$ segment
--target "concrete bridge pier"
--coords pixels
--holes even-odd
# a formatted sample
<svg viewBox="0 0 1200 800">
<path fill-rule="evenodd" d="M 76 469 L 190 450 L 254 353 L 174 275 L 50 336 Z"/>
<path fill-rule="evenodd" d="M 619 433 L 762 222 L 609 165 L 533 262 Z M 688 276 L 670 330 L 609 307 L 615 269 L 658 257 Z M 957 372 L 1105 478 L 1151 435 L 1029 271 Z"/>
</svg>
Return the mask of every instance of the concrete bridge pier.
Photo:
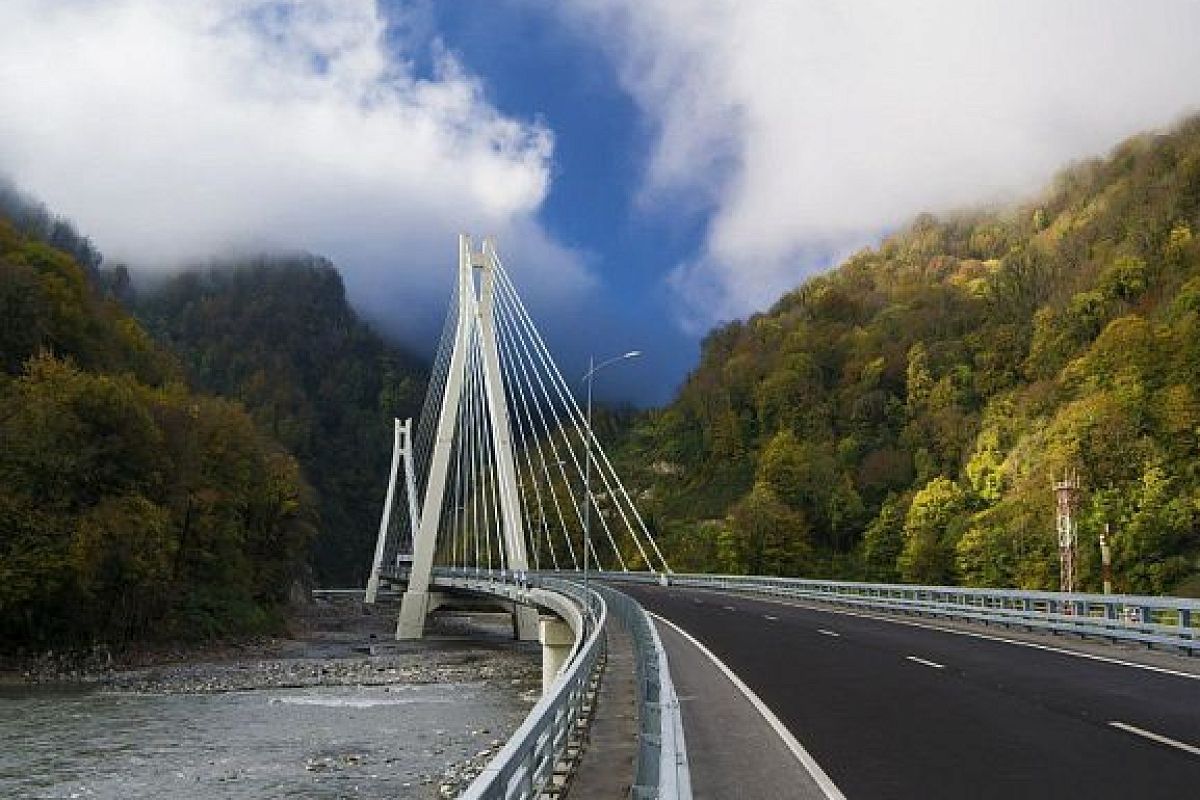
<svg viewBox="0 0 1200 800">
<path fill-rule="evenodd" d="M 436 610 L 448 606 L 473 606 L 479 603 L 478 599 L 461 600 L 446 592 L 436 591 L 417 592 L 410 590 L 403 595 L 396 633 L 396 640 L 417 639 L 422 638 L 426 616 Z M 514 602 L 495 602 L 487 605 L 497 606 L 511 614 L 514 639 L 521 641 L 535 641 L 539 639 L 539 624 L 537 608 Z"/>
<path fill-rule="evenodd" d="M 548 692 L 567 660 L 574 644 L 574 634 L 567 623 L 554 616 L 543 616 L 538 619 L 538 639 L 542 646 L 542 679 L 543 695 Z"/>
<path fill-rule="evenodd" d="M 515 639 L 519 641 L 534 641 L 540 639 L 539 616 L 536 608 L 513 602 L 512 612 L 513 634 Z"/>
</svg>

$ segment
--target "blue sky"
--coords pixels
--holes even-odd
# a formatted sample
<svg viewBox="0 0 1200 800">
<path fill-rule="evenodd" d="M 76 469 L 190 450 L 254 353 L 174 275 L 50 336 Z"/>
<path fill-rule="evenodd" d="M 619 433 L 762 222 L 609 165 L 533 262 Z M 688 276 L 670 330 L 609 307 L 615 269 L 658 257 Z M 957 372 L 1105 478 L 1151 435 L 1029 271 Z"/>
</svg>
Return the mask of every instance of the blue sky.
<svg viewBox="0 0 1200 800">
<path fill-rule="evenodd" d="M 164 0 L 6 0 L 0 4 L 0 173 L 80 226 L 112 261 L 127 261 L 137 274 L 169 272 L 217 258 L 260 251 L 303 250 L 328 256 L 339 266 L 352 301 L 367 318 L 417 352 L 432 352 L 452 280 L 458 232 L 495 235 L 512 273 L 568 375 L 581 373 L 588 357 L 641 348 L 647 356 L 605 375 L 600 398 L 664 403 L 696 362 L 699 340 L 713 327 L 767 308 L 780 294 L 923 212 L 995 205 L 1026 197 L 1072 160 L 1104 153 L 1128 134 L 1166 126 L 1200 107 L 1200 4 L 1190 0 L 906 0 L 789 0 L 224 0 L 204 4 Z"/>
<path fill-rule="evenodd" d="M 630 398 L 641 404 L 667 402 L 687 370 L 696 362 L 699 338 L 707 326 L 766 307 L 775 294 L 826 268 L 856 248 L 872 244 L 917 212 L 930 207 L 919 203 L 864 216 L 861 224 L 848 230 L 818 231 L 769 257 L 793 262 L 783 276 L 746 273 L 746 280 L 764 279 L 765 293 L 749 293 L 756 301 L 706 317 L 690 315 L 669 283 L 675 269 L 704 258 L 705 235 L 720 201 L 700 193 L 700 202 L 641 202 L 661 121 L 646 114 L 619 77 L 620 60 L 597 39 L 628 34 L 599 15 L 578 25 L 564 24 L 564 14 L 547 13 L 547 5 L 526 0 L 432 2 L 425 32 L 451 50 L 469 72 L 482 77 L 487 98 L 503 113 L 544 123 L 555 135 L 549 191 L 537 216 L 554 239 L 583 254 L 600 279 L 588 307 L 596 315 L 557 327 L 557 348 L 564 361 L 582 363 L 587 351 L 617 352 L 640 347 L 647 355 L 634 374 L 608 376 L 607 396 Z M 1088 144 L 1072 141 L 1030 166 L 1022 164 L 1016 183 L 992 178 L 981 193 L 949 188 L 943 207 L 1008 200 L 1033 187 L 1069 158 L 1087 154 Z M 1165 115 L 1143 112 L 1102 126 L 1103 135 L 1118 136 L 1140 127 L 1170 120 L 1172 96 Z M 1035 22 L 1019 4 L 1012 9 L 1014 23 Z M 729 164 L 696 163 L 696 170 L 710 168 L 721 178 Z M 985 142 L 978 157 L 1013 155 L 1024 163 L 1026 154 L 989 153 Z M 979 19 L 966 18 L 950 24 L 964 30 Z M 1049 44 L 1071 47 L 1068 36 Z M 1098 88 L 1104 70 L 1092 68 Z M 796 24 L 813 21 L 811 17 L 792 17 Z M 1095 137 L 1094 148 L 1112 143 Z M 1112 7 L 1116 17 L 1130 8 Z"/>
<path fill-rule="evenodd" d="M 636 200 L 652 149 L 652 131 L 630 96 L 618 84 L 614 66 L 602 50 L 532 2 L 433 2 L 430 27 L 470 72 L 483 78 L 487 99 L 505 114 L 543 121 L 555 134 L 550 190 L 539 211 L 540 222 L 563 244 L 582 253 L 600 279 L 586 307 L 589 313 L 574 316 L 566 326 L 553 319 L 544 321 L 560 335 L 552 337 L 558 356 L 579 371 L 591 348 L 600 357 L 633 349 L 642 349 L 643 358 L 603 377 L 607 386 L 598 386 L 604 397 L 656 404 L 666 402 L 698 356 L 697 337 L 677 325 L 664 278 L 671 266 L 693 257 L 702 238 L 706 215 L 702 209 L 676 216 L 665 210 L 638 208 Z"/>
</svg>

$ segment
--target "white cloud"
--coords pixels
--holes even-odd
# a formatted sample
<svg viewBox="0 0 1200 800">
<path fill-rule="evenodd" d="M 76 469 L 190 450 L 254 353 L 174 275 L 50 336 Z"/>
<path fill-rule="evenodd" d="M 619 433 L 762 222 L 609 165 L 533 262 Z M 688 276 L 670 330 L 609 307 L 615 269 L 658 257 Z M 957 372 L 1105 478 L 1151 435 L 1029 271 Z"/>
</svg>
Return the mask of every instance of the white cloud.
<svg viewBox="0 0 1200 800">
<path fill-rule="evenodd" d="M 488 103 L 479 84 L 446 52 L 437 52 L 433 78 L 417 76 L 412 61 L 423 53 L 398 53 L 374 0 L 209 0 L 199 3 L 146 0 L 7 0 L 0 5 L 0 170 L 56 211 L 73 219 L 112 258 L 165 269 L 232 250 L 269 248 L 310 249 L 338 261 L 353 295 L 375 316 L 388 316 L 399 330 L 421 328 L 442 314 L 455 260 L 458 230 L 496 234 L 538 292 L 554 297 L 571 296 L 590 282 L 579 257 L 553 242 L 533 217 L 547 194 L 553 137 L 543 125 L 507 118 Z"/>
<path fill-rule="evenodd" d="M 656 128 L 644 193 L 646 204 L 668 210 L 695 203 L 713 213 L 697 260 L 677 267 L 669 279 L 686 321 L 699 326 L 755 310 L 833 256 L 870 242 L 918 212 L 987 203 L 1034 190 L 1069 160 L 1102 152 L 1131 132 L 1166 125 L 1200 104 L 1200 3 L 1188 0 L 920 0 L 791 0 L 572 0 L 565 17 L 612 55 L 622 82 Z"/>
</svg>

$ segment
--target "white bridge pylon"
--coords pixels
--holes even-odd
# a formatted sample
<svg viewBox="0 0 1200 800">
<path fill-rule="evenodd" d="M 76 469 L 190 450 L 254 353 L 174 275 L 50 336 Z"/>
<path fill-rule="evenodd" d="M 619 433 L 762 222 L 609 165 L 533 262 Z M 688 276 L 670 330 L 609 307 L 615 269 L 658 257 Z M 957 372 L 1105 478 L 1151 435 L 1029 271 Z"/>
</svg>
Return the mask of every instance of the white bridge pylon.
<svg viewBox="0 0 1200 800">
<path fill-rule="evenodd" d="M 422 637 L 426 616 L 439 601 L 430 588 L 434 564 L 519 576 L 530 568 L 579 569 L 585 543 L 590 543 L 588 560 L 598 568 L 635 569 L 670 572 L 666 562 L 625 487 L 598 441 L 514 286 L 490 237 L 476 250 L 468 236 L 461 235 L 456 283 L 415 437 L 407 423 L 397 427 L 388 491 L 368 587 L 368 601 L 373 601 L 380 577 L 410 561 L 396 634 L 402 640 Z M 514 624 L 519 638 L 536 638 L 537 617 L 533 609 L 516 606 Z M 397 473 L 404 468 L 408 513 L 393 514 Z M 586 537 L 587 519 L 594 520 Z"/>
</svg>

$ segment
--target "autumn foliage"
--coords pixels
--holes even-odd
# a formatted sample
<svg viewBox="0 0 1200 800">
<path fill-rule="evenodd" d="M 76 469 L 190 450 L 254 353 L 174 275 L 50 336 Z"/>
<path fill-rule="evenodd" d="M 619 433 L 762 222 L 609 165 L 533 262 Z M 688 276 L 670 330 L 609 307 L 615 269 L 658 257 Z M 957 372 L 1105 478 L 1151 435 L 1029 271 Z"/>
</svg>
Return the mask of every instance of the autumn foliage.
<svg viewBox="0 0 1200 800">
<path fill-rule="evenodd" d="M 100 288 L 94 270 L 45 242 L 39 231 L 22 231 L 0 216 L 0 640 L 4 649 L 126 642 L 156 637 L 193 638 L 261 631 L 275 627 L 293 581 L 301 574 L 315 519 L 313 499 L 294 458 L 261 432 L 239 404 L 189 391 L 174 358 L 152 341 L 143 328 Z"/>
<path fill-rule="evenodd" d="M 983 585 L 1058 588 L 1052 481 L 1066 469 L 1079 470 L 1086 485 L 1079 531 L 1084 588 L 1100 589 L 1098 534 L 1107 522 L 1113 529 L 1114 574 L 1118 591 L 1200 593 L 1200 118 L 1193 117 L 1168 134 L 1139 136 L 1118 146 L 1109 157 L 1068 168 L 1039 198 L 1011 209 L 919 217 L 909 228 L 787 294 L 768 311 L 709 334 L 700 363 L 669 408 L 645 416 L 626 441 L 622 461 L 643 486 L 651 518 L 678 568 Z"/>
</svg>

